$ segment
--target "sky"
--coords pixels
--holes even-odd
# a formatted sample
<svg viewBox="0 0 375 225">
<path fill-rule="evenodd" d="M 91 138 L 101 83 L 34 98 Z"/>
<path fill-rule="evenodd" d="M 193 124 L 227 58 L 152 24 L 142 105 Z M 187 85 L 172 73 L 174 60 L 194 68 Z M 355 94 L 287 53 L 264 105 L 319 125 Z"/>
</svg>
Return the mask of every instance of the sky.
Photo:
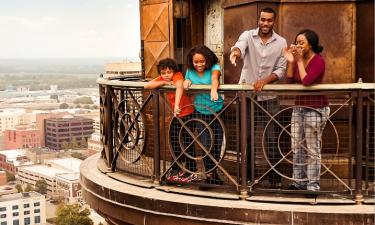
<svg viewBox="0 0 375 225">
<path fill-rule="evenodd" d="M 88 58 L 119 57 L 123 58 L 130 57 L 138 57 L 140 48 L 139 5 L 139 0 L 0 0 L 0 59 L 11 58 Z"/>
</svg>

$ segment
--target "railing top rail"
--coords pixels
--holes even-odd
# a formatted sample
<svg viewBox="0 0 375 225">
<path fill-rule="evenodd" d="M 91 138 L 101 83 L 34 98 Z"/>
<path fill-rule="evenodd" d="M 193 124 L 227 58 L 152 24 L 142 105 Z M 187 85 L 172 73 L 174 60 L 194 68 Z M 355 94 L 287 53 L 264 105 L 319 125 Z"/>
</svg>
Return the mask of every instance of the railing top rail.
<svg viewBox="0 0 375 225">
<path fill-rule="evenodd" d="M 351 83 L 329 84 L 319 84 L 310 86 L 306 86 L 299 84 L 269 84 L 264 86 L 263 90 L 266 91 L 319 91 L 325 90 L 330 91 L 339 91 L 362 90 L 375 90 L 375 83 L 362 83 Z M 120 87 L 143 88 L 145 82 L 139 81 L 129 81 L 111 80 L 103 78 L 100 78 L 96 81 L 98 84 L 105 85 Z M 253 91 L 254 89 L 253 85 L 247 84 L 221 84 L 218 90 L 227 91 L 237 91 L 244 90 Z M 193 90 L 210 90 L 210 85 L 193 85 L 188 89 Z M 171 85 L 167 85 L 162 87 L 162 89 L 174 89 L 175 87 Z"/>
</svg>

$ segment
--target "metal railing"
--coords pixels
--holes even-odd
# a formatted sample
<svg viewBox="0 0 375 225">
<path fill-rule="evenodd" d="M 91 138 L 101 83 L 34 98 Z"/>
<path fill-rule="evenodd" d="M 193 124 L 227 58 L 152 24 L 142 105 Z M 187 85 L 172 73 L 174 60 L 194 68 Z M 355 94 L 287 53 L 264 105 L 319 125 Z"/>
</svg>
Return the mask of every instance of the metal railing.
<svg viewBox="0 0 375 225">
<path fill-rule="evenodd" d="M 296 178 L 295 173 L 297 167 L 306 175 L 310 164 L 303 160 L 296 163 L 297 148 L 301 151 L 307 159 L 315 158 L 320 164 L 318 174 L 319 194 L 350 197 L 359 203 L 363 201 L 363 195 L 374 195 L 374 84 L 361 83 L 341 84 L 324 84 L 308 87 L 300 85 L 281 84 L 265 86 L 262 92 L 254 92 L 251 85 L 221 85 L 219 92 L 223 99 L 223 108 L 216 112 L 208 107 L 208 115 L 194 113 L 185 117 L 174 117 L 166 94 L 174 92 L 174 87 L 169 86 L 154 90 L 143 90 L 144 82 L 108 80 L 102 78 L 97 81 L 100 90 L 101 134 L 103 145 L 102 157 L 108 167 L 115 171 L 120 171 L 141 180 L 146 180 L 163 185 L 174 185 L 170 175 L 173 170 L 181 170 L 186 179 L 175 181 L 183 188 L 193 188 L 209 187 L 213 191 L 236 193 L 243 197 L 272 192 L 286 195 L 307 192 L 298 190 L 290 190 L 290 184 L 307 181 L 307 176 Z M 322 139 L 317 145 L 321 146 L 321 156 L 311 156 L 308 146 L 311 142 L 308 135 L 298 137 L 295 130 L 302 126 L 292 123 L 292 114 L 298 110 L 310 110 L 320 117 L 311 119 L 312 123 L 321 117 L 316 108 L 306 105 L 298 105 L 298 98 L 311 103 L 321 98 L 318 96 L 327 96 L 329 104 L 330 112 L 326 119 L 325 128 L 321 131 Z M 186 94 L 192 98 L 198 95 L 209 94 L 210 87 L 206 85 L 193 85 Z M 304 124 L 306 133 L 308 125 Z"/>
</svg>

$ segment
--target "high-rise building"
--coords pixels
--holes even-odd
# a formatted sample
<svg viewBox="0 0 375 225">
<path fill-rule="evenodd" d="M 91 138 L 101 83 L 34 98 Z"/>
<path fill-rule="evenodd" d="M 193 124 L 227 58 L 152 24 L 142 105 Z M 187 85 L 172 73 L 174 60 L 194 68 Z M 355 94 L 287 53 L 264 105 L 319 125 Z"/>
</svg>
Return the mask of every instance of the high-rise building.
<svg viewBox="0 0 375 225">
<path fill-rule="evenodd" d="M 56 119 L 46 119 L 46 147 L 53 149 L 59 150 L 64 148 L 83 147 L 87 148 L 87 142 L 90 136 L 93 132 L 93 120 L 91 119 L 83 118 L 79 117 L 65 116 L 64 118 Z"/>
<path fill-rule="evenodd" d="M 37 113 L 36 116 L 36 128 L 40 130 L 41 147 L 45 147 L 46 146 L 45 139 L 45 120 L 51 118 L 62 118 L 62 117 L 67 115 L 69 113 L 65 112 L 60 112 L 62 113 Z"/>
</svg>

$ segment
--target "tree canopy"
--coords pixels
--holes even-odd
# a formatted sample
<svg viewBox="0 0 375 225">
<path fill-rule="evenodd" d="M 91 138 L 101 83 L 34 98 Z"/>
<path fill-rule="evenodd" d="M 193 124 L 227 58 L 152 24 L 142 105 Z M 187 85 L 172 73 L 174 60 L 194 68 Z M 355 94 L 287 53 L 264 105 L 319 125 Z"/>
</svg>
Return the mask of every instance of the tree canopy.
<svg viewBox="0 0 375 225">
<path fill-rule="evenodd" d="M 7 170 L 6 172 L 6 176 L 7 182 L 14 181 L 15 181 L 15 175 L 11 173 L 10 174 Z"/>
<path fill-rule="evenodd" d="M 94 225 L 93 221 L 89 218 L 90 212 L 90 210 L 86 208 L 87 209 L 81 209 L 79 205 L 78 204 L 74 204 L 72 205 L 61 205 L 61 206 L 57 211 L 56 225 Z"/>
<path fill-rule="evenodd" d="M 46 194 L 47 192 L 47 182 L 44 180 L 40 180 L 36 181 L 35 187 L 35 191 L 40 193 L 41 194 Z"/>
<path fill-rule="evenodd" d="M 61 109 L 68 109 L 69 107 L 70 106 L 66 103 L 61 103 L 59 107 Z"/>
<path fill-rule="evenodd" d="M 77 98 L 72 102 L 75 104 L 93 104 L 93 102 L 91 98 L 91 97 L 86 96 L 82 96 L 82 97 Z"/>
<path fill-rule="evenodd" d="M 15 187 L 18 193 L 22 193 L 23 191 L 22 185 L 20 184 L 16 184 Z"/>
</svg>

